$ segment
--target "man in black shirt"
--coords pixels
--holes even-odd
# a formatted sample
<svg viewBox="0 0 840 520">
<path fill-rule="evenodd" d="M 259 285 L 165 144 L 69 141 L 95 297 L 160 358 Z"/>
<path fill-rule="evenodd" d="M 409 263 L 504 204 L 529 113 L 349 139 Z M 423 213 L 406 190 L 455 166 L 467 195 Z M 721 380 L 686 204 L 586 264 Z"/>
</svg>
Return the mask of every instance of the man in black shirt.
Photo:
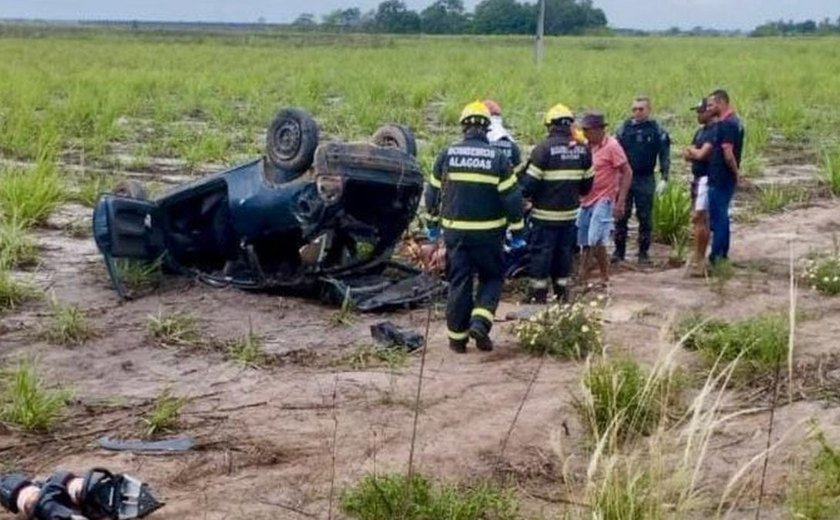
<svg viewBox="0 0 840 520">
<path fill-rule="evenodd" d="M 726 90 L 716 90 L 707 97 L 708 108 L 712 115 L 717 118 L 717 134 L 708 169 L 709 201 L 709 216 L 712 233 L 712 242 L 709 260 L 713 263 L 727 259 L 730 245 L 730 226 L 729 209 L 740 175 L 740 166 L 745 132 L 743 124 L 730 105 L 730 99 Z"/>
<path fill-rule="evenodd" d="M 706 276 L 706 263 L 705 256 L 709 244 L 710 234 L 708 212 L 708 169 L 716 138 L 716 121 L 708 107 L 705 97 L 693 109 L 697 114 L 697 119 L 701 127 L 696 131 L 691 146 L 684 151 L 684 158 L 691 162 L 691 166 L 693 177 L 691 185 L 692 207 L 692 220 L 694 229 L 695 253 L 692 275 L 699 276 Z"/>
<path fill-rule="evenodd" d="M 613 263 L 623 261 L 625 256 L 628 225 L 634 206 L 639 224 L 638 245 L 638 260 L 640 264 L 650 263 L 649 254 L 652 231 L 652 214 L 655 194 L 663 189 L 668 179 L 670 168 L 670 136 L 656 120 L 651 118 L 651 100 L 644 96 L 636 96 L 632 106 L 632 117 L 625 120 L 616 132 L 616 137 L 627 155 L 633 174 L 633 181 L 627 201 L 627 206 L 624 216 L 617 221 L 614 235 L 615 247 L 612 259 Z M 657 184 L 655 177 L 655 168 L 658 159 L 661 181 Z"/>
</svg>

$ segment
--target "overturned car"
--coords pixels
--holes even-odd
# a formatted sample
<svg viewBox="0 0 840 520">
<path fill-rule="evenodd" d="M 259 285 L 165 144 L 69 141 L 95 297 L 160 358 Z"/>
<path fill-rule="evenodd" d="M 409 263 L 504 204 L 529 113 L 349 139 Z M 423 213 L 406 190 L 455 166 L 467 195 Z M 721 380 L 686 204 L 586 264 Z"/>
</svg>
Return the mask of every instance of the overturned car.
<svg viewBox="0 0 840 520">
<path fill-rule="evenodd" d="M 421 302 L 445 291 L 442 281 L 390 258 L 416 212 L 423 189 L 423 177 L 416 157 L 416 142 L 409 128 L 398 125 L 385 125 L 375 132 L 371 143 L 319 142 L 318 124 L 303 110 L 292 108 L 279 111 L 267 133 L 265 153 L 260 158 L 174 189 L 159 198 L 149 199 L 140 182 L 129 181 L 99 199 L 93 214 L 94 238 L 105 262 L 114 287 L 122 297 L 127 297 L 114 258 L 128 258 L 151 262 L 159 260 L 166 271 L 192 276 L 211 285 L 317 296 L 330 303 L 347 302 L 362 311 Z"/>
</svg>

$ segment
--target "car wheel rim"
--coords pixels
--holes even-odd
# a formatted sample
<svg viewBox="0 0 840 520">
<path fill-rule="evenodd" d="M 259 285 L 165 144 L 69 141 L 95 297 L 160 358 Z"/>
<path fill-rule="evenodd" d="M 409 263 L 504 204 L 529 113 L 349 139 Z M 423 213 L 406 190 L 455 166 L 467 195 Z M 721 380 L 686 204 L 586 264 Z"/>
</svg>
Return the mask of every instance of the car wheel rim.
<svg viewBox="0 0 840 520">
<path fill-rule="evenodd" d="M 275 138 L 276 148 L 280 156 L 284 159 L 290 159 L 294 157 L 300 149 L 301 143 L 301 130 L 300 125 L 293 121 L 287 121 L 279 126 L 275 133 Z"/>
</svg>

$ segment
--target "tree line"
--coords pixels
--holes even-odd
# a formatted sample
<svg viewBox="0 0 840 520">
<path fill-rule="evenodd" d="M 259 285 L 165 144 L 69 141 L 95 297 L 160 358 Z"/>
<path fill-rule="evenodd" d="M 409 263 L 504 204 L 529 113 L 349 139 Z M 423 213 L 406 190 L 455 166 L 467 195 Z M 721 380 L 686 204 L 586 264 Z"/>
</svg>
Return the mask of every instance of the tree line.
<svg viewBox="0 0 840 520">
<path fill-rule="evenodd" d="M 364 13 L 357 7 L 335 10 L 323 16 L 319 23 L 313 14 L 302 14 L 293 22 L 293 26 L 303 29 L 320 29 L 337 31 L 360 32 L 447 34 L 533 34 L 536 30 L 538 15 L 538 3 L 521 3 L 516 0 L 482 0 L 471 13 L 466 11 L 462 0 L 438 0 L 419 12 L 408 9 L 402 0 L 385 0 L 375 9 Z M 594 7 L 591 0 L 546 0 L 545 35 L 583 34 L 606 28 L 607 20 L 603 10 Z"/>
<path fill-rule="evenodd" d="M 821 21 L 807 20 L 800 22 L 786 21 L 782 20 L 769 22 L 758 26 L 754 29 L 750 35 L 755 37 L 774 36 L 817 35 L 821 35 L 840 34 L 840 18 L 839 16 L 834 24 L 830 18 L 825 18 Z"/>
</svg>

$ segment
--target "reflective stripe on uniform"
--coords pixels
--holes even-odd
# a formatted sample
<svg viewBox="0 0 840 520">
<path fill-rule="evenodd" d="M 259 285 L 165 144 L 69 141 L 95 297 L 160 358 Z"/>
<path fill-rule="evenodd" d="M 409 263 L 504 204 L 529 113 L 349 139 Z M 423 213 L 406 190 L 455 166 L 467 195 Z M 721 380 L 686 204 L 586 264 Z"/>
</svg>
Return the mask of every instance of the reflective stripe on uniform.
<svg viewBox="0 0 840 520">
<path fill-rule="evenodd" d="M 503 181 L 498 184 L 498 191 L 503 192 L 511 188 L 517 183 L 517 179 L 515 175 L 511 175 L 509 178 Z"/>
<path fill-rule="evenodd" d="M 547 280 L 543 279 L 531 279 L 530 282 L 530 287 L 534 289 L 545 289 L 549 286 Z"/>
<path fill-rule="evenodd" d="M 568 170 L 564 169 L 562 170 L 545 170 L 543 173 L 543 180 L 549 181 L 566 180 L 579 180 L 585 177 L 586 173 L 586 170 Z"/>
<path fill-rule="evenodd" d="M 518 221 L 513 223 L 509 223 L 508 228 L 509 230 L 514 231 L 518 231 L 524 229 L 525 224 L 524 223 L 524 219 L 522 219 Z"/>
<path fill-rule="evenodd" d="M 595 177 L 594 176 L 594 169 L 590 169 L 586 171 L 583 176 L 583 179 L 587 179 Z"/>
<path fill-rule="evenodd" d="M 543 171 L 538 167 L 532 164 L 530 164 L 525 172 L 529 175 L 539 180 L 543 179 Z"/>
<path fill-rule="evenodd" d="M 508 223 L 505 217 L 499 219 L 483 221 L 473 221 L 442 219 L 442 227 L 457 230 L 472 230 L 476 231 L 485 230 L 490 230 L 503 227 Z"/>
<path fill-rule="evenodd" d="M 534 218 L 547 221 L 569 221 L 577 219 L 578 210 L 558 211 L 546 210 L 534 208 L 532 212 L 533 219 Z"/>
<path fill-rule="evenodd" d="M 467 339 L 468 337 L 468 332 L 456 332 L 448 329 L 447 334 L 450 339 L 456 340 L 460 340 Z"/>
<path fill-rule="evenodd" d="M 432 222 L 437 223 L 441 221 L 440 216 L 438 216 L 428 215 L 427 213 L 426 217 L 425 217 L 428 222 Z"/>
<path fill-rule="evenodd" d="M 428 183 L 433 187 L 440 189 L 442 186 L 441 182 L 433 173 L 429 178 Z"/>
<path fill-rule="evenodd" d="M 495 185 L 499 183 L 499 179 L 497 176 L 488 174 L 480 173 L 458 172 L 447 173 L 447 179 L 456 182 L 466 182 L 490 184 Z"/>
<path fill-rule="evenodd" d="M 472 310 L 472 317 L 480 317 L 485 319 L 492 323 L 494 319 L 494 313 L 487 309 L 477 307 Z"/>
</svg>

